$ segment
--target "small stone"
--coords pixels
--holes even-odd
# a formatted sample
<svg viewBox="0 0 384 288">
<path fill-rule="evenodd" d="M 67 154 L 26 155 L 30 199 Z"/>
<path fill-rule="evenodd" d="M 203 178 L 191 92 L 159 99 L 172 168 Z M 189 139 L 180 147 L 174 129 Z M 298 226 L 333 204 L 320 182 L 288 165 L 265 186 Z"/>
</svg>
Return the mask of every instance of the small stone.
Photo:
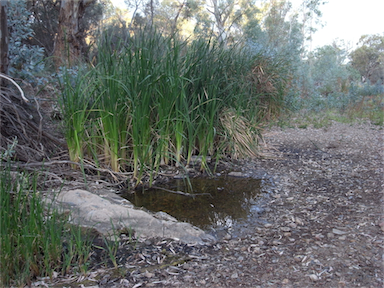
<svg viewBox="0 0 384 288">
<path fill-rule="evenodd" d="M 225 240 L 231 240 L 232 238 L 232 236 L 228 233 L 222 238 Z"/>
<path fill-rule="evenodd" d="M 129 283 L 130 284 L 128 280 L 126 279 L 121 279 L 119 284 L 123 287 L 129 287 Z M 99 287 L 98 285 L 97 287 Z"/>
<path fill-rule="evenodd" d="M 343 235 L 349 233 L 344 231 L 334 228 L 332 230 L 332 234 L 333 233 L 337 235 Z"/>
<path fill-rule="evenodd" d="M 233 171 L 233 172 L 228 173 L 228 176 L 234 177 L 238 177 L 243 178 L 247 176 L 241 172 L 237 172 Z"/>
<path fill-rule="evenodd" d="M 295 221 L 298 225 L 304 225 L 303 219 L 302 221 L 301 219 L 297 217 L 296 216 Z"/>
<path fill-rule="evenodd" d="M 264 224 L 265 229 L 266 228 L 269 228 L 273 226 L 272 224 L 268 223 L 266 224 Z"/>
<path fill-rule="evenodd" d="M 283 285 L 285 285 L 289 283 L 289 279 L 285 278 L 282 282 Z"/>
<path fill-rule="evenodd" d="M 231 279 L 235 279 L 238 278 L 238 273 L 236 272 L 231 275 Z"/>
<path fill-rule="evenodd" d="M 319 279 L 317 275 L 313 274 L 309 275 L 309 276 L 312 281 L 318 281 Z"/>
<path fill-rule="evenodd" d="M 291 228 L 289 227 L 280 227 L 281 230 L 285 232 L 287 232 L 291 231 Z"/>
<path fill-rule="evenodd" d="M 302 255 L 298 255 L 294 257 L 294 260 L 297 262 L 301 262 L 301 261 L 303 257 Z"/>
<path fill-rule="evenodd" d="M 316 234 L 314 237 L 315 239 L 320 240 L 325 237 L 323 236 L 325 235 L 320 234 Z"/>
<path fill-rule="evenodd" d="M 382 231 L 384 232 L 384 219 L 380 221 L 379 222 L 378 224 Z"/>
<path fill-rule="evenodd" d="M 183 179 L 187 178 L 187 175 L 183 174 L 176 174 L 176 176 L 175 174 L 173 178 L 176 179 Z"/>
<path fill-rule="evenodd" d="M 146 271 L 144 274 L 145 277 L 150 278 L 154 277 L 154 273 L 153 273 Z"/>
<path fill-rule="evenodd" d="M 261 252 L 261 251 L 260 247 L 255 247 L 253 251 L 253 253 L 260 254 Z"/>
</svg>

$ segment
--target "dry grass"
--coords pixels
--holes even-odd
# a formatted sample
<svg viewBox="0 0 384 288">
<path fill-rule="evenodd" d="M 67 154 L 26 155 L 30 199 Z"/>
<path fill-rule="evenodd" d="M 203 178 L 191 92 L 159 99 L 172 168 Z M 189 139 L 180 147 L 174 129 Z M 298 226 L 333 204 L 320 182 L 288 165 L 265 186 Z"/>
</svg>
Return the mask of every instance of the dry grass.
<svg viewBox="0 0 384 288">
<path fill-rule="evenodd" d="M 221 113 L 220 121 L 224 129 L 224 136 L 230 140 L 223 142 L 227 145 L 224 149 L 224 153 L 232 155 L 230 156 L 235 159 L 251 157 L 255 157 L 259 156 L 258 149 L 258 145 L 261 140 L 261 136 L 260 134 L 261 128 L 257 126 L 249 121 L 243 116 L 239 115 L 232 109 L 226 109 Z"/>
</svg>

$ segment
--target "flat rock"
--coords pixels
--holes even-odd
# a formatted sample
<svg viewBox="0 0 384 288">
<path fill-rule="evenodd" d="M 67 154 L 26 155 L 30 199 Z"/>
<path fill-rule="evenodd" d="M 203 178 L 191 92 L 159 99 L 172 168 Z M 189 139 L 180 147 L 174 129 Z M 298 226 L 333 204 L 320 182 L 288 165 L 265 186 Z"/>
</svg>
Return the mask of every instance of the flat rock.
<svg viewBox="0 0 384 288">
<path fill-rule="evenodd" d="M 70 210 L 72 223 L 83 226 L 95 228 L 100 233 L 106 235 L 113 233 L 113 229 L 129 228 L 134 230 L 136 237 L 153 238 L 158 237 L 179 240 L 184 243 L 193 244 L 211 244 L 216 241 L 215 237 L 206 233 L 202 230 L 188 223 L 178 222 L 171 216 L 165 217 L 165 212 L 154 214 L 132 207 L 132 205 L 125 205 L 119 204 L 116 200 L 116 195 L 103 197 L 84 190 L 76 189 L 77 190 L 62 191 L 59 195 L 56 201 L 66 210 Z"/>
</svg>

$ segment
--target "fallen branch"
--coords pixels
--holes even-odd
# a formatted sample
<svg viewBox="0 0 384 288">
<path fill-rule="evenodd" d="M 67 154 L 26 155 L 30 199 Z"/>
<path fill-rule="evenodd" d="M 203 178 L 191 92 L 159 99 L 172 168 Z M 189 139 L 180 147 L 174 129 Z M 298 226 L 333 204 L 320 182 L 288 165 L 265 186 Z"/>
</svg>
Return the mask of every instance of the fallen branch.
<svg viewBox="0 0 384 288">
<path fill-rule="evenodd" d="M 29 101 L 24 95 L 24 93 L 20 86 L 11 78 L 8 76 L 4 74 L 0 73 L 0 77 L 4 78 L 8 80 L 17 87 L 21 94 L 22 99 L 27 103 L 29 103 Z"/>
<path fill-rule="evenodd" d="M 156 186 L 152 186 L 151 188 L 160 190 L 168 192 L 185 196 L 192 197 L 206 195 L 208 195 L 212 197 L 213 196 L 209 193 L 197 193 L 195 194 L 187 193 L 180 191 L 168 190 L 170 189 L 163 188 Z"/>
<path fill-rule="evenodd" d="M 317 149 L 324 153 L 328 153 L 327 152 L 323 150 L 313 141 L 307 137 L 306 137 Z"/>
<path fill-rule="evenodd" d="M 89 169 L 95 171 L 107 173 L 111 175 L 117 182 L 118 180 L 118 176 L 123 178 L 127 178 L 127 176 L 133 174 L 133 172 L 129 172 L 123 173 L 119 172 L 115 172 L 109 169 L 98 168 L 88 164 L 82 164 L 80 163 L 67 160 L 56 160 L 58 161 L 40 162 L 21 163 L 10 165 L 13 168 L 23 168 L 30 169 L 36 167 L 42 167 L 56 165 L 68 164 L 69 165 L 76 165 L 83 168 Z M 0 167 L 7 165 L 8 164 L 2 163 L 0 163 Z"/>
<path fill-rule="evenodd" d="M 33 162 L 29 163 L 21 164 L 17 167 L 30 167 L 43 166 L 47 166 L 63 164 L 72 164 L 85 168 L 90 169 L 101 172 L 106 172 L 121 176 L 125 176 L 133 174 L 133 172 L 128 172 L 124 173 L 118 172 L 114 172 L 109 169 L 99 168 L 92 166 L 94 165 L 86 164 L 82 164 L 80 163 L 67 160 L 54 160 L 56 161 L 42 162 Z"/>
</svg>

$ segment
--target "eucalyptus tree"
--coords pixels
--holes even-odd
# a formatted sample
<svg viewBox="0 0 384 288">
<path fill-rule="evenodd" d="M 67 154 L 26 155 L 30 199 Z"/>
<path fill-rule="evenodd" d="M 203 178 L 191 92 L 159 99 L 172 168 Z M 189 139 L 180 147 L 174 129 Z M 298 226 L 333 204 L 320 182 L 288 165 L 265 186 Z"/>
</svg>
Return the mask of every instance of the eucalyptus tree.
<svg viewBox="0 0 384 288">
<path fill-rule="evenodd" d="M 351 52 L 350 56 L 351 62 L 353 67 L 358 70 L 362 78 L 363 83 L 368 80 L 370 83 L 375 84 L 375 83 L 384 84 L 384 35 L 377 34 L 375 35 L 365 35 L 361 37 L 359 43 L 360 47 Z"/>
<path fill-rule="evenodd" d="M 255 51 L 260 51 L 267 57 L 272 57 L 277 61 L 281 63 L 280 67 L 286 69 L 286 74 L 290 74 L 290 78 L 297 79 L 298 75 L 297 73 L 301 64 L 301 56 L 303 39 L 301 33 L 301 23 L 299 22 L 298 15 L 295 11 L 292 11 L 292 4 L 288 1 L 279 1 L 271 0 L 264 3 L 267 4 L 259 9 L 261 17 L 260 21 L 254 20 L 252 26 L 248 25 L 246 27 L 246 34 L 248 42 Z"/>
<path fill-rule="evenodd" d="M 268 13 L 263 22 L 263 26 L 266 32 L 270 46 L 275 47 L 279 47 L 283 46 L 287 44 L 290 33 L 290 22 L 287 21 L 287 16 L 290 11 L 292 6 L 290 2 L 284 1 L 279 1 L 272 0 L 270 3 L 270 7 Z"/>
<path fill-rule="evenodd" d="M 267 44 L 268 49 L 275 51 L 279 53 L 283 51 L 290 58 L 297 56 L 302 51 L 301 47 L 303 42 L 303 39 L 300 33 L 301 25 L 298 19 L 298 14 L 292 10 L 292 4 L 288 1 L 279 1 L 271 0 L 269 4 L 269 8 L 265 17 L 263 18 L 262 27 L 265 31 Z"/>
<path fill-rule="evenodd" d="M 246 22 L 250 22 L 252 18 L 256 16 L 257 11 L 256 2 L 255 0 L 248 1 L 242 0 L 209 0 L 207 6 L 207 10 L 213 17 L 214 28 L 217 32 L 217 37 L 219 42 L 225 46 L 226 46 L 231 38 L 233 39 L 236 34 L 243 35 L 244 31 L 243 28 Z"/>
<path fill-rule="evenodd" d="M 64 63 L 68 63 L 72 64 L 77 62 L 87 54 L 88 45 L 85 40 L 92 30 L 96 30 L 97 25 L 102 15 L 102 6 L 109 2 L 105 0 L 61 0 L 60 8 L 58 18 L 57 32 L 54 41 L 54 49 L 53 54 L 55 58 L 56 67 Z"/>
<path fill-rule="evenodd" d="M 335 93 L 340 93 L 347 92 L 347 83 L 350 73 L 346 61 L 348 52 L 335 42 L 331 45 L 328 45 L 318 48 L 312 53 L 310 53 L 309 58 L 312 58 L 313 65 L 311 74 L 314 82 L 315 88 L 320 95 L 325 96 Z"/>
<path fill-rule="evenodd" d="M 177 32 L 184 34 L 188 33 L 186 29 L 188 23 L 191 28 L 192 26 L 192 21 L 191 20 L 199 14 L 204 6 L 205 1 L 201 0 L 163 0 L 157 7 L 154 13 L 154 24 L 165 33 L 171 35 Z"/>
<path fill-rule="evenodd" d="M 128 29 L 131 30 L 133 29 L 133 26 L 140 26 L 141 23 L 146 21 L 139 21 L 143 18 L 142 16 L 144 9 L 145 5 L 144 0 L 126 0 L 124 1 L 126 5 L 131 11 L 131 17 L 130 15 L 131 20 L 128 26 Z M 152 10 L 153 8 L 153 0 L 151 0 L 152 6 Z M 124 25 L 125 27 L 125 23 L 121 23 Z"/>
<path fill-rule="evenodd" d="M 204 5 L 204 0 L 165 0 L 161 1 L 157 0 L 124 0 L 129 10 L 131 22 L 128 29 L 133 30 L 139 27 L 146 25 L 150 27 L 155 26 L 160 31 L 166 35 L 171 35 L 177 32 L 183 32 L 183 25 L 197 15 Z"/>
<path fill-rule="evenodd" d="M 208 11 L 214 16 L 216 27 L 218 30 L 218 38 L 220 43 L 227 44 L 227 39 L 228 35 L 227 35 L 233 23 L 227 23 L 230 22 L 230 16 L 234 15 L 235 6 L 238 4 L 233 0 L 210 0 L 211 4 L 212 4 L 211 8 L 208 8 Z"/>
<path fill-rule="evenodd" d="M 300 6 L 299 12 L 301 17 L 302 28 L 301 32 L 305 42 L 303 43 L 303 47 L 309 41 L 309 50 L 312 51 L 312 38 L 313 34 L 317 31 L 317 27 L 322 26 L 321 18 L 322 16 L 321 6 L 327 3 L 327 1 L 321 0 L 303 0 Z"/>
</svg>

